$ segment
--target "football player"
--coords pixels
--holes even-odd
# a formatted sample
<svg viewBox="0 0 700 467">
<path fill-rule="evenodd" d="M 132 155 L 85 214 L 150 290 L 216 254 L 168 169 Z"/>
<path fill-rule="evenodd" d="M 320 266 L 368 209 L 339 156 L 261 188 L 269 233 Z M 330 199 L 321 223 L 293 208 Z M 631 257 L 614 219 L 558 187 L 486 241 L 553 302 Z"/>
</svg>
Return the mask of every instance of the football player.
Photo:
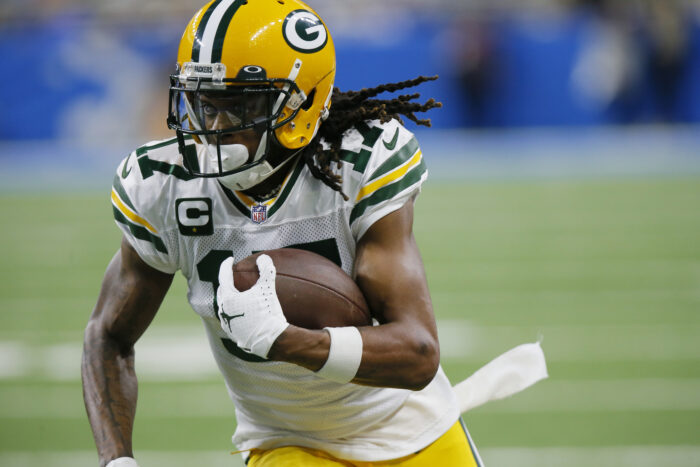
<svg viewBox="0 0 700 467">
<path fill-rule="evenodd" d="M 421 78 L 354 92 L 334 90 L 335 56 L 333 41 L 324 23 L 310 7 L 298 0 L 213 0 L 194 14 L 181 39 L 175 73 L 171 76 L 168 122 L 176 137 L 143 145 L 123 160 L 115 174 L 111 196 L 114 216 L 123 233 L 122 245 L 108 266 L 96 305 L 86 329 L 82 368 L 84 398 L 102 466 L 133 466 L 132 431 L 136 405 L 137 383 L 134 368 L 134 344 L 153 320 L 177 270 L 187 278 L 189 302 L 204 324 L 209 343 L 236 410 L 237 425 L 233 441 L 251 467 L 362 465 L 423 466 L 476 466 L 482 464 L 460 417 L 455 395 L 439 363 L 437 330 L 422 262 L 412 231 L 414 201 L 428 173 L 417 140 L 402 124 L 402 116 L 428 126 L 414 114 L 440 106 L 432 100 L 416 104 L 417 93 L 388 100 L 376 99 L 377 94 L 410 88 L 433 78 Z M 330 258 L 354 278 L 365 295 L 376 320 L 375 326 L 306 330 L 287 323 L 275 294 L 275 266 L 267 255 L 259 256 L 259 283 L 245 293 L 235 290 L 231 264 L 255 252 L 284 247 L 308 249 Z"/>
</svg>

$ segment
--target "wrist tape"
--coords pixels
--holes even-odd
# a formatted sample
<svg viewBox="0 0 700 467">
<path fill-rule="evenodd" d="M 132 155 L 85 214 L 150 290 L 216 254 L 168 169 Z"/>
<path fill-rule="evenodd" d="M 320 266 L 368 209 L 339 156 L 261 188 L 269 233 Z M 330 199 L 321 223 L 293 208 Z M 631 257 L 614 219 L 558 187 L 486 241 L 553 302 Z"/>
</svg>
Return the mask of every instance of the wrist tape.
<svg viewBox="0 0 700 467">
<path fill-rule="evenodd" d="M 321 369 L 315 373 L 319 376 L 340 383 L 348 383 L 355 377 L 359 368 L 362 357 L 363 343 L 361 335 L 357 327 L 348 326 L 350 327 L 329 327 L 323 328 L 330 334 L 330 346 L 328 358 Z"/>
<path fill-rule="evenodd" d="M 119 457 L 121 458 L 114 459 L 107 464 L 106 467 L 139 467 L 135 459 L 128 457 Z"/>
</svg>

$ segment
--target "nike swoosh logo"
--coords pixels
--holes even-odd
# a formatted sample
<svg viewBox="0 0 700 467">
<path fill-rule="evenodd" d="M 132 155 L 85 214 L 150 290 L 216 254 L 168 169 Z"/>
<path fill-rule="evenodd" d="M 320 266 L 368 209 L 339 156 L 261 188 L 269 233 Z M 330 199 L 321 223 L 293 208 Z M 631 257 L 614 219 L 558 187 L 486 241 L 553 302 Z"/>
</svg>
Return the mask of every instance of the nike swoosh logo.
<svg viewBox="0 0 700 467">
<path fill-rule="evenodd" d="M 132 153 L 130 153 L 123 165 L 121 176 L 123 179 L 127 178 L 131 171 L 131 167 L 130 166 L 128 170 L 126 170 L 128 165 L 131 154 Z"/>
<path fill-rule="evenodd" d="M 396 145 L 398 138 L 399 128 L 397 128 L 390 142 L 387 143 L 384 139 L 382 142 L 387 149 L 389 150 L 393 150 L 396 146 Z"/>
</svg>

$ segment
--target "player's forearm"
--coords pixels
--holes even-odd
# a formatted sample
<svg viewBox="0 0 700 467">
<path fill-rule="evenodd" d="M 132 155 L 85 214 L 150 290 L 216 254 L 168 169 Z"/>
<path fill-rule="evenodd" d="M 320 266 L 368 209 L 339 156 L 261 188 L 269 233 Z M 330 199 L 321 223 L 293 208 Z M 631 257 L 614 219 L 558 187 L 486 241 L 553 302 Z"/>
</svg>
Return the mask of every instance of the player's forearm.
<svg viewBox="0 0 700 467">
<path fill-rule="evenodd" d="M 399 322 L 385 324 L 378 326 L 360 328 L 363 340 L 363 355 L 361 365 L 353 382 L 372 386 L 395 387 L 414 390 L 420 390 L 432 381 L 439 367 L 439 345 L 437 339 L 424 329 L 414 325 Z"/>
<path fill-rule="evenodd" d="M 283 361 L 296 364 L 304 367 L 313 371 L 317 371 L 322 367 L 328 356 L 330 345 L 330 337 L 325 331 L 311 330 L 298 327 L 290 324 L 286 329 L 276 340 L 272 346 L 269 353 L 268 358 L 275 361 Z"/>
<path fill-rule="evenodd" d="M 120 350 L 116 344 L 91 323 L 86 330 L 82 363 L 83 396 L 102 467 L 110 460 L 124 456 L 133 457 L 131 439 L 137 399 L 137 382 L 134 370 L 134 359 L 133 348 L 129 351 Z"/>
<path fill-rule="evenodd" d="M 374 327 L 360 327 L 363 345 L 361 362 L 353 383 L 373 386 L 402 388 L 416 390 L 421 389 L 431 381 L 437 370 L 439 363 L 439 348 L 437 342 L 427 333 L 422 333 L 404 324 L 395 323 Z M 270 359 L 296 364 L 317 372 L 325 363 L 328 358 L 331 338 L 326 331 L 309 330 L 290 325 L 280 336 L 272 347 L 269 355 Z"/>
</svg>

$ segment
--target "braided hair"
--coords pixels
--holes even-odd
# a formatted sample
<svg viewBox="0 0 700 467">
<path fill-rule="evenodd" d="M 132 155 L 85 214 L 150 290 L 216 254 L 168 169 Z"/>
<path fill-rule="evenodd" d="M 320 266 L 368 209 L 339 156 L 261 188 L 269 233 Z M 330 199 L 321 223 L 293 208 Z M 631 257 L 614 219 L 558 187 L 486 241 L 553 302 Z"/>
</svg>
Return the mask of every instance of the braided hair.
<svg viewBox="0 0 700 467">
<path fill-rule="evenodd" d="M 377 119 L 384 124 L 394 118 L 404 125 L 403 116 L 420 125 L 431 127 L 431 119 L 420 119 L 416 117 L 415 112 L 424 112 L 443 105 L 431 98 L 423 104 L 411 101 L 420 97 L 419 93 L 401 95 L 391 100 L 373 99 L 377 95 L 386 92 L 393 92 L 417 86 L 425 82 L 436 80 L 439 76 L 420 77 L 400 82 L 383 84 L 373 88 L 366 88 L 359 91 L 341 91 L 335 87 L 331 99 L 331 111 L 329 117 L 322 123 L 316 136 L 303 152 L 304 161 L 313 175 L 334 190 L 339 192 L 347 201 L 347 197 L 341 190 L 342 177 L 333 171 L 333 162 L 338 169 L 342 163 L 340 156 L 340 149 L 344 133 L 355 125 L 368 120 Z M 321 143 L 322 138 L 330 147 L 326 150 Z"/>
</svg>

